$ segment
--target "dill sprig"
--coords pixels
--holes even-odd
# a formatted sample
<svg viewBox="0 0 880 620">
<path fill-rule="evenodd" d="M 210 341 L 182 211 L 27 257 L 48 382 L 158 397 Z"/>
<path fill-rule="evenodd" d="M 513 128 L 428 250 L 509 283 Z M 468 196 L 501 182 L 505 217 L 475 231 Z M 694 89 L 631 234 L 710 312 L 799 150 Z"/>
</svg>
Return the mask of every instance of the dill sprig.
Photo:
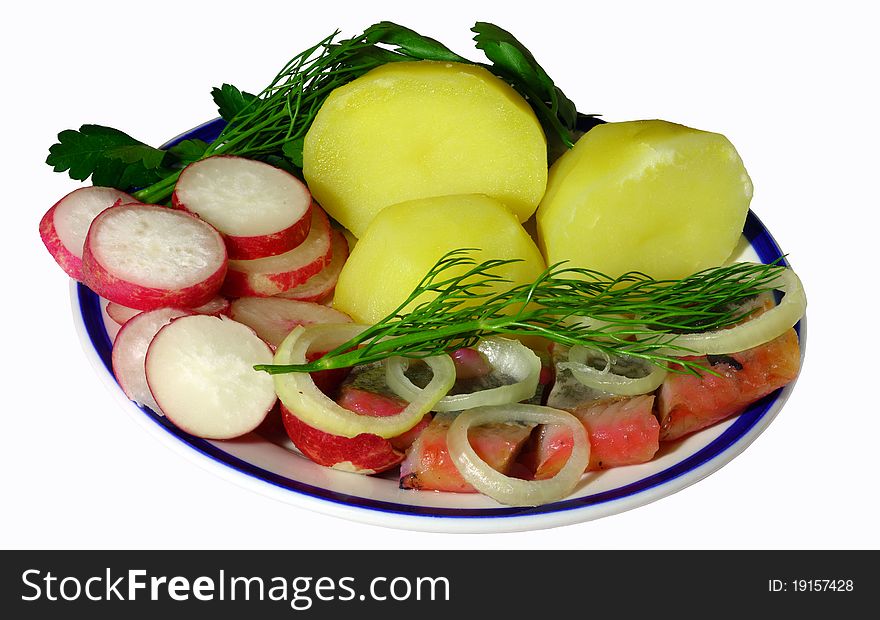
<svg viewBox="0 0 880 620">
<path fill-rule="evenodd" d="M 476 63 L 456 54 L 439 42 L 400 25 L 385 21 L 372 25 L 358 36 L 337 41 L 338 31 L 292 58 L 268 85 L 256 96 L 238 93 L 245 102 L 228 121 L 218 138 L 206 147 L 197 159 L 223 154 L 266 160 L 275 165 L 302 167 L 302 149 L 305 136 L 321 106 L 331 92 L 379 66 L 393 62 L 420 60 L 468 63 L 483 66 L 506 80 L 523 93 L 551 134 L 568 146 L 572 145 L 571 133 L 578 121 L 574 106 L 554 84 L 524 47 L 509 33 L 491 24 L 478 22 L 473 29 L 480 48 L 487 52 L 492 64 Z M 160 202 L 170 196 L 181 170 L 168 170 L 165 178 L 133 194 L 138 200 L 151 203 Z"/>
<path fill-rule="evenodd" d="M 338 31 L 292 58 L 263 90 L 249 100 L 228 122 L 216 140 L 207 146 L 200 159 L 221 154 L 257 159 L 285 154 L 295 167 L 301 167 L 302 141 L 319 109 L 331 91 L 349 82 L 370 70 L 391 60 L 390 56 L 374 54 L 375 44 L 368 38 L 369 30 L 360 37 L 335 42 Z M 145 202 L 158 202 L 169 196 L 181 171 L 177 171 L 156 184 L 135 193 L 135 197 Z"/>
<path fill-rule="evenodd" d="M 213 90 L 212 95 L 226 124 L 219 137 L 210 144 L 192 139 L 169 149 L 153 148 L 116 129 L 97 125 L 82 125 L 79 130 L 65 130 L 59 134 L 57 143 L 51 146 L 47 162 L 58 172 L 67 170 L 71 177 L 132 192 L 139 201 L 160 204 L 170 196 L 182 169 L 188 164 L 210 156 L 223 154 L 262 160 L 298 174 L 302 166 L 302 149 L 305 136 L 320 108 L 331 92 L 379 66 L 393 62 L 420 60 L 467 63 L 484 67 L 509 83 L 525 97 L 542 123 L 551 145 L 573 146 L 575 131 L 603 122 L 593 115 L 582 115 L 537 62 L 532 54 L 510 33 L 492 24 L 478 21 L 473 28 L 477 48 L 483 51 L 490 63 L 474 62 L 453 52 L 441 43 L 398 24 L 384 21 L 372 25 L 360 34 L 348 39 L 338 39 L 338 31 L 301 52 L 285 64 L 268 86 L 254 96 L 228 84 Z"/>
<path fill-rule="evenodd" d="M 499 275 L 497 270 L 520 259 L 477 261 L 470 256 L 471 248 L 463 248 L 445 254 L 429 271 L 403 303 L 389 315 L 354 338 L 309 363 L 296 365 L 259 365 L 254 368 L 274 374 L 315 371 L 353 366 L 398 356 L 420 358 L 474 345 L 482 338 L 492 335 L 539 336 L 566 346 L 582 345 L 613 356 L 629 356 L 662 366 L 674 363 L 683 371 L 699 374 L 707 369 L 701 364 L 678 358 L 693 352 L 675 344 L 676 334 L 719 329 L 739 323 L 752 312 L 746 302 L 770 290 L 784 267 L 776 262 L 770 264 L 740 263 L 707 269 L 680 280 L 657 280 L 636 271 L 613 278 L 593 270 L 553 265 L 531 283 L 512 286 L 498 293 L 498 286 L 510 282 Z M 426 293 L 431 297 L 406 312 L 406 308 Z"/>
</svg>

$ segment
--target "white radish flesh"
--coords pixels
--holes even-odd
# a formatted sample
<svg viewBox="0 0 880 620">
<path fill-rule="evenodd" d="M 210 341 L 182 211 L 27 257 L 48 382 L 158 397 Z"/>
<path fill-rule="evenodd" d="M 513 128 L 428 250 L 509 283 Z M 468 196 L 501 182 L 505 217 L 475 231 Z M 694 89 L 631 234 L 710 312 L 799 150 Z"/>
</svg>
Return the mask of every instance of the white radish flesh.
<svg viewBox="0 0 880 620">
<path fill-rule="evenodd" d="M 317 303 L 277 298 L 243 297 L 231 303 L 230 315 L 233 319 L 251 327 L 262 339 L 274 347 L 278 346 L 283 340 L 296 326 L 320 323 L 329 324 L 350 323 L 351 319 L 346 314 Z"/>
<path fill-rule="evenodd" d="M 219 233 L 207 223 L 188 213 L 154 205 L 130 204 L 108 209 L 95 218 L 89 230 L 83 250 L 83 282 L 101 296 L 115 303 L 141 310 L 149 310 L 161 307 L 196 307 L 206 303 L 216 296 L 226 272 L 227 262 L 225 246 Z"/>
<path fill-rule="evenodd" d="M 310 278 L 303 284 L 283 292 L 277 296 L 282 298 L 317 302 L 325 299 L 331 295 L 334 290 L 340 273 L 349 253 L 349 246 L 344 234 L 334 229 L 331 233 L 332 257 L 330 263 L 315 275 Z"/>
<path fill-rule="evenodd" d="M 231 260 L 222 291 L 227 297 L 273 296 L 300 285 L 319 272 L 332 260 L 332 250 L 329 219 L 319 207 L 315 206 L 311 211 L 312 222 L 309 234 L 305 241 L 294 249 L 281 255 L 251 260 Z"/>
<path fill-rule="evenodd" d="M 125 324 L 139 314 L 143 313 L 144 311 L 117 304 L 113 302 L 108 302 L 106 308 L 107 315 L 116 323 L 121 326 Z"/>
<path fill-rule="evenodd" d="M 194 314 L 204 314 L 217 316 L 223 314 L 228 315 L 231 304 L 229 300 L 221 296 L 216 296 L 206 303 L 195 308 L 186 308 Z M 143 311 L 133 308 L 128 307 L 112 302 L 108 302 L 106 309 L 108 316 L 119 325 L 123 325 Z"/>
<path fill-rule="evenodd" d="M 127 193 L 112 188 L 91 186 L 78 189 L 68 194 L 48 210 L 40 222 L 39 229 L 42 240 L 55 260 L 69 276 L 77 280 L 82 280 L 82 259 L 83 247 L 90 225 L 97 215 L 106 209 L 117 204 L 138 202 Z"/>
<path fill-rule="evenodd" d="M 127 397 L 137 403 L 148 407 L 161 416 L 162 411 L 150 392 L 145 373 L 145 360 L 148 347 L 158 331 L 174 319 L 189 314 L 185 309 L 164 308 L 141 313 L 127 322 L 119 331 L 113 344 L 112 357 L 112 368 L 117 381 Z"/>
<path fill-rule="evenodd" d="M 265 418 L 276 402 L 272 377 L 268 374 L 254 370 L 253 365 L 272 363 L 272 350 L 249 327 L 228 318 L 199 315 L 178 318 L 161 329 L 152 340 L 146 355 L 146 377 L 152 394 L 167 418 L 182 430 L 199 437 L 211 439 L 229 439 L 243 435 L 255 429 Z"/>
<path fill-rule="evenodd" d="M 216 156 L 192 163 L 181 173 L 172 197 L 175 206 L 196 214 L 219 230 L 224 235 L 230 259 L 253 259 L 284 253 L 299 245 L 307 236 L 311 222 L 309 215 L 311 204 L 311 194 L 304 184 L 293 175 L 267 164 L 253 160 L 228 156 Z"/>
</svg>

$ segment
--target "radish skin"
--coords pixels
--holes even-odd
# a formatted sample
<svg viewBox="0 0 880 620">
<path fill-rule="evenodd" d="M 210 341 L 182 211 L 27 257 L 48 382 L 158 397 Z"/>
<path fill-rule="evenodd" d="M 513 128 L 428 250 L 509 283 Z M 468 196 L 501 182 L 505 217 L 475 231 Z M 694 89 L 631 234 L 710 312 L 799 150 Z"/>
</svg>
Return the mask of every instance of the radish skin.
<svg viewBox="0 0 880 620">
<path fill-rule="evenodd" d="M 148 386 L 145 370 L 145 360 L 148 348 L 153 338 L 159 330 L 176 318 L 188 315 L 189 311 L 173 308 L 164 308 L 141 313 L 127 322 L 119 331 L 113 344 L 111 360 L 114 376 L 127 397 L 140 405 L 148 407 L 159 415 L 163 415 Z"/>
<path fill-rule="evenodd" d="M 231 156 L 215 156 L 190 164 L 181 173 L 172 196 L 172 205 L 196 215 L 214 226 L 223 236 L 230 259 L 254 259 L 277 255 L 290 251 L 305 240 L 310 230 L 312 201 L 308 188 L 298 179 L 287 172 L 262 162 Z"/>
<path fill-rule="evenodd" d="M 403 452 L 395 449 L 390 440 L 369 434 L 361 434 L 351 438 L 333 435 L 314 428 L 302 421 L 282 404 L 281 408 L 284 427 L 287 434 L 298 450 L 311 460 L 320 465 L 351 473 L 370 475 L 383 472 L 399 464 L 404 458 Z"/>
<path fill-rule="evenodd" d="M 341 312 L 320 304 L 289 299 L 275 298 L 245 297 L 231 302 L 230 317 L 252 328 L 260 337 L 275 349 L 296 326 L 319 323 L 330 324 L 351 323 L 350 317 Z"/>
<path fill-rule="evenodd" d="M 223 315 L 229 315 L 231 303 L 229 300 L 221 296 L 216 296 L 207 303 L 199 307 L 186 309 L 195 314 L 203 314 L 216 316 Z M 130 320 L 144 311 L 128 307 L 112 302 L 108 302 L 106 308 L 107 315 L 115 322 L 121 326 L 125 324 Z"/>
<path fill-rule="evenodd" d="M 106 210 L 97 216 L 89 229 L 83 252 L 83 282 L 99 295 L 115 303 L 140 310 L 150 310 L 162 307 L 196 307 L 205 304 L 217 295 L 225 277 L 228 263 L 225 246 L 219 233 L 213 227 L 192 215 L 157 205 L 127 204 Z"/>
<path fill-rule="evenodd" d="M 268 374 L 254 370 L 253 365 L 272 363 L 272 350 L 249 327 L 225 317 L 190 315 L 173 321 L 159 330 L 147 350 L 145 368 L 149 388 L 159 406 L 171 422 L 189 434 L 208 439 L 229 439 L 241 436 L 256 429 L 275 405 L 276 399 L 272 377 Z"/>
<path fill-rule="evenodd" d="M 110 207 L 125 203 L 138 202 L 127 193 L 112 188 L 91 186 L 77 189 L 65 196 L 49 209 L 40 221 L 39 232 L 44 245 L 62 269 L 72 278 L 82 282 L 82 261 L 83 247 L 90 224 L 99 213 Z"/>
<path fill-rule="evenodd" d="M 276 295 L 304 283 L 313 276 L 321 271 L 332 260 L 331 230 L 328 218 L 321 208 L 315 207 L 312 211 L 312 222 L 309 235 L 304 242 L 292 250 L 283 254 L 265 258 L 249 260 L 230 260 L 228 266 L 228 271 L 221 292 L 228 297 L 267 297 Z"/>
<path fill-rule="evenodd" d="M 334 291 L 338 278 L 343 266 L 349 255 L 349 244 L 344 234 L 338 230 L 332 229 L 331 234 L 332 255 L 330 263 L 304 283 L 277 295 L 282 298 L 313 302 L 319 302 L 328 298 Z"/>
</svg>

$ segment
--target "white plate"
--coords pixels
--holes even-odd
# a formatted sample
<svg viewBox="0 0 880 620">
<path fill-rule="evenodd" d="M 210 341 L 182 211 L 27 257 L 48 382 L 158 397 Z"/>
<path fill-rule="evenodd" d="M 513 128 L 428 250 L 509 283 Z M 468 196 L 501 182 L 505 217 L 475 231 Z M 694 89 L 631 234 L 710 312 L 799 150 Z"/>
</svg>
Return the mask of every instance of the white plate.
<svg viewBox="0 0 880 620">
<path fill-rule="evenodd" d="M 71 299 L 76 327 L 90 362 L 116 395 L 121 406 L 157 439 L 218 475 L 253 490 L 300 507 L 365 523 L 414 530 L 442 532 L 498 532 L 542 529 L 586 521 L 619 513 L 665 497 L 704 478 L 740 454 L 774 419 L 794 387 L 793 383 L 757 402 L 740 415 L 669 445 L 664 445 L 650 463 L 588 473 L 569 499 L 533 508 L 504 507 L 483 495 L 399 490 L 396 476 L 365 476 L 338 471 L 316 465 L 296 452 L 283 434 L 262 436 L 255 433 L 233 441 L 209 441 L 190 436 L 149 410 L 140 408 L 125 397 L 112 375 L 110 358 L 112 338 L 117 328 L 104 311 L 100 298 L 81 284 L 71 283 Z M 737 259 L 769 262 L 782 256 L 778 246 L 757 217 L 749 212 Z M 222 124 L 213 120 L 176 138 L 172 143 L 187 138 L 214 139 Z M 802 356 L 805 349 L 805 319 L 798 324 Z"/>
</svg>

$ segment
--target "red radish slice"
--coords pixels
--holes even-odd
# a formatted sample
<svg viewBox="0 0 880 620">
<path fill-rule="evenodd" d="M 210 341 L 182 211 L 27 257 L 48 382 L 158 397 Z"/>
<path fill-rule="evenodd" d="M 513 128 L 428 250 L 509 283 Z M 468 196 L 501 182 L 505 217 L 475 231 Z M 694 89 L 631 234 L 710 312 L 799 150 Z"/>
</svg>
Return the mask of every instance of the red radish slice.
<svg viewBox="0 0 880 620">
<path fill-rule="evenodd" d="M 204 305 L 194 308 L 188 308 L 193 314 L 220 315 L 229 315 L 231 303 L 229 300 L 221 296 L 216 296 Z M 109 302 L 106 307 L 106 311 L 109 317 L 119 325 L 123 325 L 143 311 L 137 309 L 124 306 L 113 302 Z"/>
<path fill-rule="evenodd" d="M 117 381 L 127 397 L 140 405 L 145 405 L 161 416 L 162 412 L 149 389 L 145 372 L 145 359 L 148 348 L 153 338 L 160 329 L 176 318 L 190 314 L 185 310 L 170 307 L 141 313 L 127 322 L 119 331 L 113 345 L 112 354 L 112 368 Z"/>
<path fill-rule="evenodd" d="M 89 227 L 99 213 L 112 206 L 123 203 L 138 202 L 131 196 L 116 189 L 103 187 L 83 187 L 68 194 L 49 209 L 41 220 L 39 227 L 40 236 L 48 250 L 59 265 L 69 276 L 77 280 L 82 280 L 82 259 L 83 247 Z"/>
<path fill-rule="evenodd" d="M 318 323 L 351 323 L 351 318 L 347 315 L 322 304 L 277 298 L 244 297 L 231 302 L 230 317 L 250 327 L 266 342 L 275 347 L 297 326 Z"/>
<path fill-rule="evenodd" d="M 330 434 L 311 427 L 282 405 L 284 427 L 290 439 L 302 453 L 316 463 L 345 471 L 368 475 L 385 471 L 399 464 L 404 459 L 404 453 L 430 423 L 431 415 L 427 414 L 416 426 L 399 436 L 388 439 L 366 433 L 350 438 Z M 383 417 L 399 414 L 407 405 L 406 401 L 354 387 L 350 383 L 344 389 L 338 403 L 345 408 L 362 415 Z"/>
<path fill-rule="evenodd" d="M 252 259 L 278 255 L 293 249 L 306 239 L 311 223 L 310 211 L 312 202 L 310 191 L 300 180 L 285 171 L 258 161 L 230 156 L 215 156 L 191 164 L 184 169 L 177 182 L 172 198 L 173 205 L 197 215 L 223 233 L 230 259 Z"/>
<path fill-rule="evenodd" d="M 316 207 L 312 208 L 312 222 L 309 234 L 305 241 L 293 250 L 276 256 L 250 260 L 229 260 L 229 268 L 222 290 L 223 294 L 229 297 L 264 297 L 273 296 L 302 284 L 319 272 L 332 260 L 332 250 L 329 220 L 321 208 Z"/>
<path fill-rule="evenodd" d="M 226 274 L 227 262 L 225 246 L 219 232 L 195 216 L 161 206 L 140 204 L 127 204 L 106 210 L 97 216 L 90 227 L 83 250 L 83 281 L 93 291 L 112 302 L 140 310 L 150 310 L 162 307 L 196 307 L 206 303 L 216 296 Z"/>
<path fill-rule="evenodd" d="M 107 302 L 106 311 L 109 317 L 120 326 L 125 324 L 139 314 L 143 313 L 144 311 L 120 305 L 113 302 Z"/>
<path fill-rule="evenodd" d="M 403 453 L 394 448 L 390 440 L 366 433 L 350 438 L 330 434 L 314 428 L 302 421 L 282 405 L 283 423 L 288 436 L 300 452 L 314 462 L 324 466 L 348 472 L 369 475 L 385 471 L 399 464 L 404 458 Z"/>
<path fill-rule="evenodd" d="M 277 401 L 273 381 L 269 374 L 254 370 L 253 365 L 272 363 L 272 351 L 249 327 L 225 317 L 191 315 L 174 320 L 159 331 L 148 348 L 145 366 L 148 385 L 156 401 L 169 420 L 184 431 L 199 437 L 211 439 L 229 439 L 243 435 L 257 428 Z"/>
<path fill-rule="evenodd" d="M 222 315 L 229 315 L 231 304 L 230 300 L 224 297 L 218 295 L 213 298 L 207 303 L 192 309 L 193 313 L 217 316 Z"/>
<path fill-rule="evenodd" d="M 349 255 L 349 246 L 344 234 L 334 228 L 331 233 L 332 257 L 330 263 L 318 273 L 302 284 L 279 294 L 278 297 L 306 301 L 318 302 L 327 298 L 334 290 L 343 266 Z"/>
</svg>

